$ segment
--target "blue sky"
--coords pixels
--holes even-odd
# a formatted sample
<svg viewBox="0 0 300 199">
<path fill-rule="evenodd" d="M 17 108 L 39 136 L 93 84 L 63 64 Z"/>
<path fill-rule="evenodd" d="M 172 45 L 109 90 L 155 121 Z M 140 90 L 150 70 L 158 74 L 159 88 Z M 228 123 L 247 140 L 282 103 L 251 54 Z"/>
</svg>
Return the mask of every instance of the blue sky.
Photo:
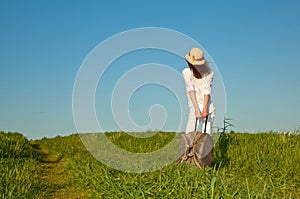
<svg viewBox="0 0 300 199">
<path fill-rule="evenodd" d="M 72 111 L 72 91 L 77 72 L 86 56 L 101 42 L 113 35 L 133 28 L 148 27 L 160 27 L 175 30 L 191 37 L 203 46 L 216 63 L 224 81 L 227 98 L 227 109 L 226 117 L 232 118 L 235 126 L 232 130 L 253 132 L 275 130 L 273 131 L 294 130 L 300 126 L 300 95 L 298 81 L 300 69 L 300 24 L 299 1 L 294 0 L 282 1 L 192 1 L 188 2 L 176 1 L 118 1 L 57 1 L 0 1 L 0 72 L 1 76 L 0 85 L 1 98 L 0 109 L 0 129 L 6 131 L 18 131 L 30 138 L 52 137 L 58 134 L 65 135 L 76 132 Z M 136 93 L 135 97 L 142 100 L 142 94 Z M 101 107 L 100 99 L 95 107 Z M 97 114 L 103 114 L 99 108 Z M 144 118 L 137 115 L 132 118 Z M 173 106 L 165 109 L 173 110 Z"/>
</svg>

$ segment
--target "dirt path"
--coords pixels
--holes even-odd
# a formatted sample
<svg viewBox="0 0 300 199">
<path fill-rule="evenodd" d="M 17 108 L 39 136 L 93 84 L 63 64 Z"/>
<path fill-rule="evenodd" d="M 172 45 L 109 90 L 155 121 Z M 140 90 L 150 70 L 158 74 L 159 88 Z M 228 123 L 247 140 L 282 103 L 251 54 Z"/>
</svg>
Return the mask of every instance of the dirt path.
<svg viewBox="0 0 300 199">
<path fill-rule="evenodd" d="M 42 157 L 40 162 L 40 166 L 37 172 L 38 175 L 47 188 L 43 191 L 42 198 L 49 199 L 77 199 L 85 198 L 82 192 L 77 188 L 72 185 L 72 178 L 66 167 L 68 163 L 68 159 L 62 155 L 58 155 L 44 148 L 39 145 L 35 145 L 35 148 L 38 150 Z"/>
</svg>

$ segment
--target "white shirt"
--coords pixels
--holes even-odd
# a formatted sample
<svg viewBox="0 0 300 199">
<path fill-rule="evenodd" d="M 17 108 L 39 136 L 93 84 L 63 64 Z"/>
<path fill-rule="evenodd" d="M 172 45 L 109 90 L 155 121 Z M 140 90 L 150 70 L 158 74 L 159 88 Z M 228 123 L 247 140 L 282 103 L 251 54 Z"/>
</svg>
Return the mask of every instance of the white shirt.
<svg viewBox="0 0 300 199">
<path fill-rule="evenodd" d="M 205 76 L 200 79 L 198 79 L 194 77 L 190 68 L 184 68 L 182 72 L 183 77 L 185 82 L 186 90 L 188 97 L 189 108 L 190 107 L 194 106 L 193 105 L 190 98 L 188 93 L 191 91 L 195 91 L 196 99 L 200 107 L 199 107 L 201 111 L 203 110 L 204 96 L 205 95 L 211 94 L 211 90 L 213 79 L 213 72 Z M 212 112 L 214 108 L 214 107 L 211 100 L 210 99 L 209 112 Z"/>
</svg>

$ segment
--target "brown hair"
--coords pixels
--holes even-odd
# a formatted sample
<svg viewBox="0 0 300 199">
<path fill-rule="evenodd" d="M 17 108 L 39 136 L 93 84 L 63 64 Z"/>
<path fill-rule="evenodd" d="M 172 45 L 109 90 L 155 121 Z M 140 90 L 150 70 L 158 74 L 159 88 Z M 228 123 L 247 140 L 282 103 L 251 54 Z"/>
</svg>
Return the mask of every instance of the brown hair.
<svg viewBox="0 0 300 199">
<path fill-rule="evenodd" d="M 202 76 L 198 70 L 193 66 L 195 65 L 193 65 L 187 61 L 187 62 L 189 66 L 190 70 L 192 70 L 193 76 L 198 79 L 201 79 L 202 77 Z"/>
<path fill-rule="evenodd" d="M 198 79 L 201 79 L 202 77 L 207 75 L 211 73 L 211 71 L 206 61 L 203 65 L 200 66 L 200 64 L 198 69 L 193 65 L 187 61 L 187 62 L 189 66 L 190 70 L 192 70 L 193 76 Z"/>
</svg>

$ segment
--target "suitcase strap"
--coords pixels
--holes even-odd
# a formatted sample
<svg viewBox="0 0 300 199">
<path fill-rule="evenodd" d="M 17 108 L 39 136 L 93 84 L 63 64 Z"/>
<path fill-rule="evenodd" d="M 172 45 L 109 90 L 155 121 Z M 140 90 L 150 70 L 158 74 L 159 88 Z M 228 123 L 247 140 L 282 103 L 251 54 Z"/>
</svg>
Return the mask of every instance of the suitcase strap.
<svg viewBox="0 0 300 199">
<path fill-rule="evenodd" d="M 205 118 L 205 120 L 204 124 L 205 122 L 204 127 L 204 133 L 206 133 L 206 129 L 208 117 L 208 114 Z M 195 127 L 195 133 L 197 130 L 197 126 L 198 118 L 196 118 Z"/>
</svg>

